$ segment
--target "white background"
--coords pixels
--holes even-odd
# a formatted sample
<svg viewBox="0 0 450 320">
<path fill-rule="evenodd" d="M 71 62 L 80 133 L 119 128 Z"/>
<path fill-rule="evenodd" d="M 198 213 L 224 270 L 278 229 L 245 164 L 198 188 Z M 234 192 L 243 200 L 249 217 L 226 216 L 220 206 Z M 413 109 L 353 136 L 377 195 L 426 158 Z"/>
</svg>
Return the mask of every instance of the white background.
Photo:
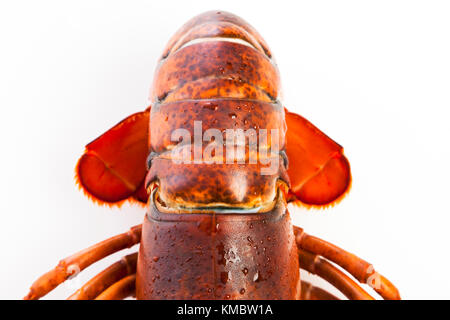
<svg viewBox="0 0 450 320">
<path fill-rule="evenodd" d="M 100 207 L 87 200 L 74 184 L 74 167 L 86 144 L 127 115 L 145 108 L 156 62 L 170 36 L 188 19 L 207 10 L 218 9 L 233 12 L 250 22 L 266 39 L 278 62 L 283 83 L 285 106 L 306 117 L 343 146 L 352 166 L 354 187 L 348 197 L 336 207 L 323 211 L 290 210 L 294 221 L 309 233 L 326 239 L 374 263 L 376 269 L 394 282 L 404 298 L 449 298 L 449 213 L 450 152 L 449 148 L 450 84 L 450 6 L 443 1 L 289 1 L 186 1 L 11 1 L 0 4 L 0 92 L 1 122 L 0 193 L 1 197 L 0 264 L 1 283 L 0 298 L 22 298 L 30 285 L 40 274 L 55 266 L 59 259 L 142 222 L 144 210 L 135 206 L 124 205 L 120 210 Z M 104 262 L 90 268 L 73 281 L 58 288 L 48 298 L 65 298 L 84 282 L 124 253 L 120 253 Z"/>
</svg>

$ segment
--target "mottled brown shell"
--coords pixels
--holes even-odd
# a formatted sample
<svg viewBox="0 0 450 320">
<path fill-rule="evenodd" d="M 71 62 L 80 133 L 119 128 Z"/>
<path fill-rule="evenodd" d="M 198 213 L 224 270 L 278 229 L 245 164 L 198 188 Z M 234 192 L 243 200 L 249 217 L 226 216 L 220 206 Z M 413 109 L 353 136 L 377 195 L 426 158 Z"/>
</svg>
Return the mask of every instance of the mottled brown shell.
<svg viewBox="0 0 450 320">
<path fill-rule="evenodd" d="M 288 181 L 284 160 L 278 152 L 284 150 L 286 126 L 284 116 L 284 110 L 277 100 L 280 83 L 278 69 L 272 60 L 269 49 L 257 32 L 241 19 L 231 14 L 220 12 L 209 12 L 193 19 L 183 26 L 169 42 L 155 73 L 154 83 L 151 92 L 152 108 L 150 116 L 150 134 L 152 157 L 146 184 L 154 183 L 158 185 L 159 199 L 171 208 L 223 207 L 246 208 L 266 207 L 275 200 L 278 180 Z M 256 158 L 266 160 L 265 164 L 257 163 L 226 163 L 227 152 L 223 151 L 223 164 L 207 164 L 173 163 L 171 151 L 180 141 L 173 141 L 172 133 L 178 129 L 186 129 L 194 138 L 194 121 L 201 121 L 202 132 L 211 129 L 217 129 L 224 133 L 223 141 L 226 141 L 225 130 L 230 129 L 254 130 L 260 150 L 275 149 L 271 144 L 271 129 L 278 130 L 277 154 L 262 155 L 260 151 Z M 277 162 L 277 168 L 269 175 L 261 175 L 261 168 L 269 165 L 272 160 Z M 260 143 L 260 129 L 267 129 L 267 141 Z M 245 160 L 253 157 L 254 150 L 247 147 L 245 151 Z M 207 146 L 207 142 L 202 142 L 203 151 Z M 223 41 L 227 39 L 238 39 L 238 41 Z"/>
<path fill-rule="evenodd" d="M 151 201 L 149 212 L 144 220 L 137 270 L 136 297 L 142 299 L 298 299 L 300 294 L 299 268 L 297 250 L 289 214 L 286 209 L 285 200 L 281 197 L 275 207 L 266 213 L 249 215 L 227 214 L 190 214 L 184 215 L 163 213 L 155 206 L 155 202 Z"/>
</svg>

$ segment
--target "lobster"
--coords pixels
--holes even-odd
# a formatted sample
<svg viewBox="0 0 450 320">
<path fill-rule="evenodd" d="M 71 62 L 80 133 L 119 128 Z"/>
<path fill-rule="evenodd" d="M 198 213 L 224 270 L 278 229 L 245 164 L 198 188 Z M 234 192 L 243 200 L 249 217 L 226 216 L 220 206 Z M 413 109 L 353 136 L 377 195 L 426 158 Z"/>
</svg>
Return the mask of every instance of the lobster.
<svg viewBox="0 0 450 320">
<path fill-rule="evenodd" d="M 287 202 L 308 207 L 324 207 L 338 203 L 349 190 L 351 182 L 350 166 L 341 146 L 332 140 L 306 119 L 285 109 L 279 101 L 280 84 L 279 73 L 269 48 L 263 39 L 247 22 L 232 14 L 224 12 L 207 12 L 188 21 L 169 41 L 158 63 L 150 96 L 151 105 L 144 111 L 133 114 L 87 145 L 76 167 L 76 181 L 89 198 L 100 204 L 119 205 L 125 201 L 143 203 L 148 209 L 142 224 L 60 261 L 56 267 L 42 276 L 34 283 L 25 299 L 38 299 L 78 272 L 113 253 L 140 243 L 138 252 L 126 256 L 94 277 L 73 294 L 69 299 L 123 299 L 134 295 L 138 299 L 338 299 L 333 294 L 300 279 L 301 268 L 326 280 L 350 299 L 375 299 L 356 282 L 370 285 L 383 299 L 400 299 L 399 292 L 391 282 L 375 271 L 371 264 L 332 244 L 308 234 L 291 223 Z M 354 277 L 345 274 L 337 265 Z"/>
</svg>

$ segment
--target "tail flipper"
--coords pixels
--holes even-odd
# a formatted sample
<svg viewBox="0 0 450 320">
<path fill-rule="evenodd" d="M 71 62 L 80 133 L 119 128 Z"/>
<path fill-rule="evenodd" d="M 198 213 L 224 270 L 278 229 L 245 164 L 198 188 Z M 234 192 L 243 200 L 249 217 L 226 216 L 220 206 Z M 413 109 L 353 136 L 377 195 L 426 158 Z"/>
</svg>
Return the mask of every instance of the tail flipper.
<svg viewBox="0 0 450 320">
<path fill-rule="evenodd" d="M 299 115 L 286 111 L 287 134 L 286 151 L 289 161 L 289 166 L 288 173 L 291 183 L 290 196 L 292 201 L 298 201 L 306 205 L 319 206 L 326 206 L 336 203 L 349 189 L 351 181 L 350 165 L 343 153 L 343 148 L 327 136 L 307 120 Z"/>
<path fill-rule="evenodd" d="M 149 151 L 149 120 L 150 108 L 142 112 L 136 113 L 126 118 L 92 142 L 87 145 L 85 152 L 80 158 L 76 167 L 76 179 L 78 184 L 93 201 L 103 204 L 118 204 L 127 199 L 133 199 L 143 203 L 147 202 L 147 193 L 143 185 L 146 173 L 146 161 Z"/>
</svg>

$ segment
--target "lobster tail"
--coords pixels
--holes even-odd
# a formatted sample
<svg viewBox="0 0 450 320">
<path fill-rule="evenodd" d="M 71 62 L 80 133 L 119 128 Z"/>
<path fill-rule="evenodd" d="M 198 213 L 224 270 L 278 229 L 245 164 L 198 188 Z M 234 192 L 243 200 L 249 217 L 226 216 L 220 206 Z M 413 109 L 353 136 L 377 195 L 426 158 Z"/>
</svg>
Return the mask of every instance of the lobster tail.
<svg viewBox="0 0 450 320">
<path fill-rule="evenodd" d="M 271 59 L 269 49 L 258 33 L 243 20 L 231 14 L 222 12 L 208 12 L 193 19 L 183 26 L 169 42 L 156 71 L 151 96 L 153 107 L 150 117 L 151 125 L 151 148 L 155 155 L 147 179 L 147 184 L 154 182 L 158 184 L 159 199 L 170 208 L 183 208 L 226 207 L 248 209 L 262 208 L 274 202 L 279 178 L 287 179 L 283 162 L 280 154 L 263 155 L 246 145 L 241 163 L 234 157 L 230 163 L 228 148 L 219 154 L 215 148 L 212 157 L 213 163 L 205 163 L 205 153 L 216 146 L 219 140 L 225 142 L 219 146 L 230 146 L 226 130 L 240 130 L 246 134 L 252 133 L 257 142 L 261 141 L 259 129 L 264 129 L 269 133 L 265 142 L 259 144 L 259 149 L 271 149 L 272 130 L 278 130 L 278 137 L 272 138 L 280 149 L 284 149 L 285 124 L 283 108 L 277 99 L 280 82 L 278 69 Z M 200 128 L 200 162 L 195 160 L 191 148 L 188 161 L 175 164 L 173 151 L 180 142 L 173 137 L 173 133 L 180 129 L 187 133 L 189 138 L 187 145 L 191 146 L 196 134 L 196 122 Z M 217 134 L 211 140 L 202 135 L 212 130 Z M 273 169 L 269 174 L 260 174 L 269 167 Z M 263 162 L 248 163 L 252 157 Z M 252 138 L 245 136 L 246 142 Z"/>
<path fill-rule="evenodd" d="M 104 203 L 117 203 L 131 197 L 145 202 L 148 197 L 146 189 L 152 182 L 159 185 L 159 199 L 171 208 L 226 207 L 251 209 L 266 208 L 273 202 L 280 180 L 290 185 L 289 199 L 312 205 L 327 205 L 336 201 L 349 189 L 351 178 L 349 165 L 340 146 L 299 115 L 285 111 L 278 99 L 280 88 L 279 73 L 267 44 L 247 22 L 230 13 L 210 11 L 191 19 L 169 41 L 156 70 L 151 95 L 152 109 L 131 116 L 88 145 L 77 166 L 77 180 L 85 192 L 95 200 Z M 189 137 L 184 146 L 190 155 L 182 161 L 172 152 L 179 144 L 181 136 L 175 134 L 181 130 Z M 235 156 L 227 147 L 237 148 L 236 137 L 228 138 L 229 129 L 237 135 L 243 132 L 245 146 L 241 154 Z M 146 158 L 150 151 L 152 155 L 145 186 Z M 287 172 L 286 155 L 291 166 Z M 201 137 L 196 137 L 198 124 Z M 217 153 L 219 146 L 227 149 Z M 195 150 L 195 143 L 199 143 L 199 150 Z M 199 159 L 194 153 L 200 152 Z"/>
</svg>

